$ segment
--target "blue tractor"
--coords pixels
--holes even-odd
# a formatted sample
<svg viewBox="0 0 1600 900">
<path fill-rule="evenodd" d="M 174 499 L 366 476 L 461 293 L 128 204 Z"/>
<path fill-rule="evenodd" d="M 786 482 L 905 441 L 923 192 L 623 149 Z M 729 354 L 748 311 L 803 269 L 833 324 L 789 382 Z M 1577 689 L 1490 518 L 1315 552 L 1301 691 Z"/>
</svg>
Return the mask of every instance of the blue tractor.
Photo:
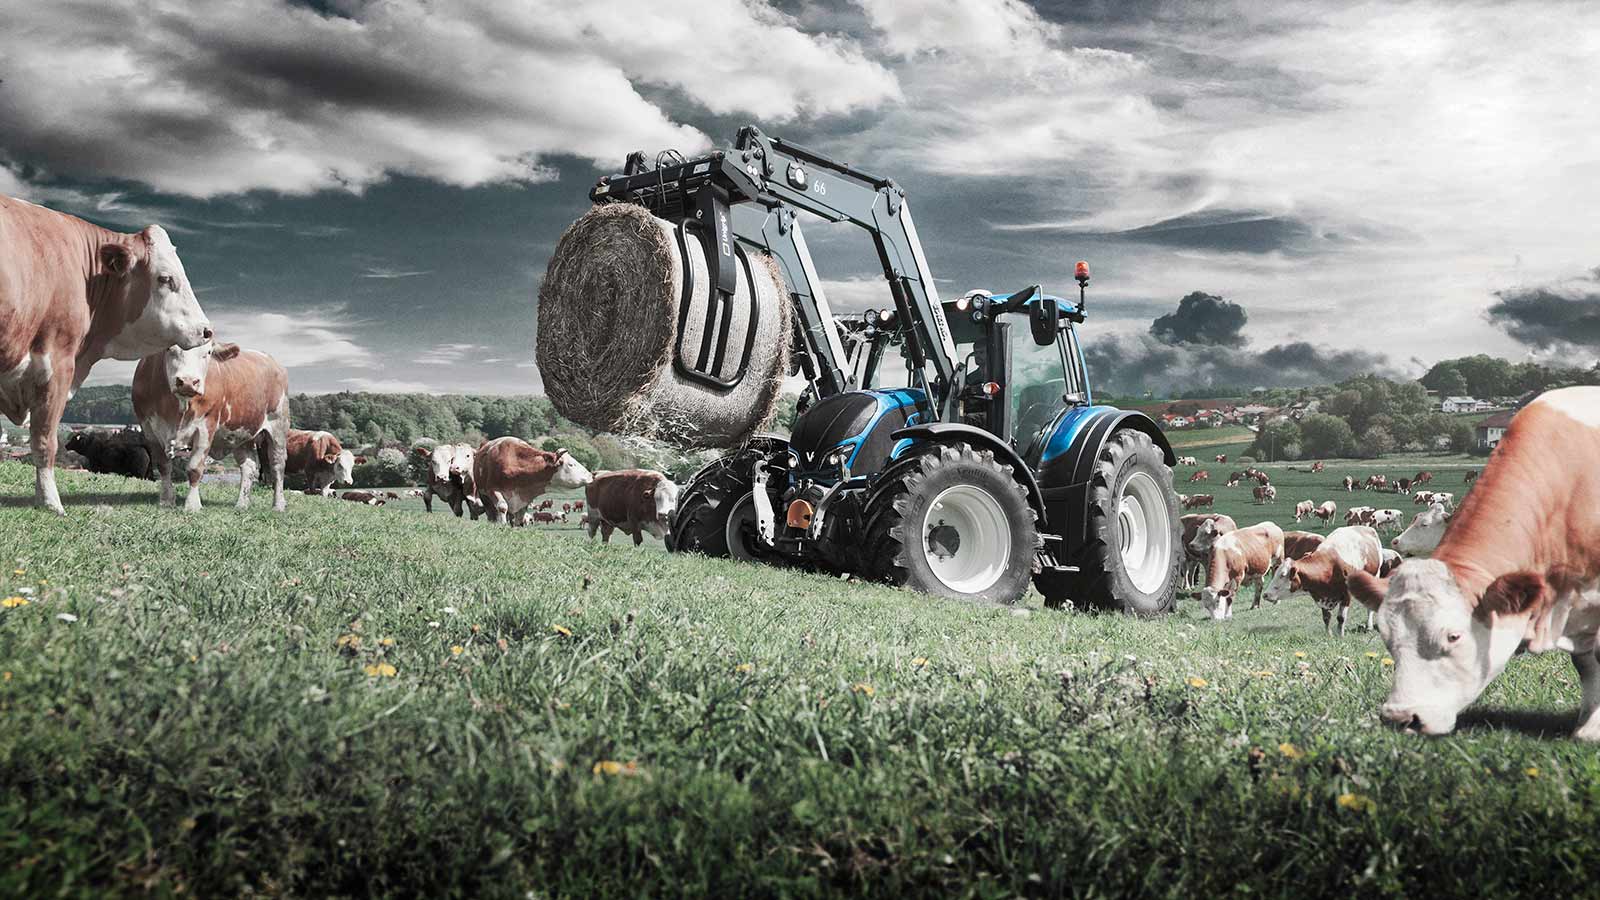
<svg viewBox="0 0 1600 900">
<path fill-rule="evenodd" d="M 1179 512 L 1172 484 L 1173 450 L 1155 422 L 1141 413 L 1095 404 L 1076 327 L 1084 321 L 1088 266 L 1078 262 L 1076 301 L 1047 294 L 1037 285 L 1005 295 L 978 291 L 940 301 L 903 192 L 898 186 L 747 126 L 731 149 L 650 166 L 635 153 L 622 174 L 603 179 L 590 194 L 596 202 L 639 202 L 704 245 L 711 296 L 703 336 L 716 347 L 679 348 L 673 365 L 686 377 L 706 376 L 696 363 L 738 352 L 737 339 L 711 326 L 735 299 L 731 274 L 748 249 L 771 253 L 785 276 L 795 320 L 795 359 L 808 384 L 790 436 L 760 435 L 702 468 L 683 488 L 667 544 L 671 550 L 844 572 L 959 599 L 1011 603 L 1033 583 L 1049 604 L 1157 615 L 1173 609 L 1181 557 Z M 796 209 L 867 230 L 878 251 L 892 305 L 853 316 L 833 316 L 794 213 Z"/>
</svg>

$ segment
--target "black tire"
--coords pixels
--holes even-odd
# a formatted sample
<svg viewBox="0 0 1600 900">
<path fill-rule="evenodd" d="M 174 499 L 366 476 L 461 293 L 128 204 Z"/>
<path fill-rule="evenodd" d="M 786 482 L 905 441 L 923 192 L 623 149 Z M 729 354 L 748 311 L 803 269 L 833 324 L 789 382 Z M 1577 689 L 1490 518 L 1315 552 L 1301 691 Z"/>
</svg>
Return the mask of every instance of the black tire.
<svg viewBox="0 0 1600 900">
<path fill-rule="evenodd" d="M 1087 542 L 1077 561 L 1079 573 L 1043 572 L 1034 580 L 1048 607 L 1060 607 L 1073 600 L 1078 607 L 1114 611 L 1147 617 L 1167 614 L 1175 608 L 1182 562 L 1181 523 L 1170 468 L 1166 466 L 1163 453 L 1146 433 L 1126 428 L 1112 434 L 1101 450 L 1092 477 L 1088 500 Z M 1158 488 L 1161 501 L 1151 514 L 1159 516 L 1163 509 L 1169 536 L 1170 559 L 1158 584 L 1148 583 L 1141 589 L 1130 574 L 1123 552 L 1123 525 L 1119 511 L 1130 481 L 1136 478 L 1150 479 Z"/>
<path fill-rule="evenodd" d="M 751 495 L 753 473 L 764 457 L 759 452 L 741 450 L 713 462 L 700 472 L 683 491 L 665 543 L 669 552 L 699 553 L 707 556 L 755 561 L 760 558 L 748 541 L 741 546 L 729 547 L 728 528 L 730 515 L 747 507 Z"/>
<path fill-rule="evenodd" d="M 931 445 L 891 465 L 875 480 L 863 509 L 864 532 L 859 570 L 870 578 L 932 594 L 969 601 L 1013 603 L 1025 593 L 1042 540 L 1024 488 L 1014 479 L 1011 466 L 997 462 L 992 452 L 961 444 Z M 933 503 L 943 496 L 946 503 L 965 503 L 987 518 L 996 537 L 1003 532 L 1009 539 L 1009 550 L 992 582 L 984 584 L 988 572 L 973 576 L 972 590 L 953 586 L 930 563 L 928 554 L 948 550 L 950 560 L 960 553 L 961 533 L 942 519 L 929 528 L 930 516 L 938 516 Z M 969 530 L 969 554 L 975 551 L 971 541 L 983 532 L 975 526 Z M 954 488 L 966 488 L 954 497 L 946 492 Z"/>
</svg>

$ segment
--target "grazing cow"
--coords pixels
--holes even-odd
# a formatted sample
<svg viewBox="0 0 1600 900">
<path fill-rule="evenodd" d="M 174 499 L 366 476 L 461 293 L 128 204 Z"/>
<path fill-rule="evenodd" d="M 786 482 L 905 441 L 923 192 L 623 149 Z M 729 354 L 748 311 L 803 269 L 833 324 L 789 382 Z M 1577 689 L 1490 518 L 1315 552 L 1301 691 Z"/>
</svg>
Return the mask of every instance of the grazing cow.
<svg viewBox="0 0 1600 900">
<path fill-rule="evenodd" d="M 1300 559 L 1316 551 L 1324 542 L 1324 536 L 1310 532 L 1300 531 L 1289 531 L 1284 533 L 1284 558 L 1290 560 Z"/>
<path fill-rule="evenodd" d="M 82 455 L 87 471 L 103 474 L 112 474 L 144 479 L 152 477 L 154 473 L 149 452 L 141 435 L 136 432 L 122 431 L 112 434 L 87 431 L 75 432 L 67 441 L 64 450 Z"/>
<path fill-rule="evenodd" d="M 1388 486 L 1388 480 L 1386 475 L 1380 474 L 1373 474 L 1368 476 L 1364 486 L 1366 490 L 1382 490 Z"/>
<path fill-rule="evenodd" d="M 1424 470 L 1418 472 L 1412 480 L 1413 485 L 1420 485 L 1430 483 L 1434 477 L 1432 472 Z"/>
<path fill-rule="evenodd" d="M 1238 486 L 1240 482 L 1238 478 L 1231 478 L 1226 482 L 1225 481 L 1225 486 L 1230 488 Z"/>
<path fill-rule="evenodd" d="M 371 506 L 381 506 L 386 502 L 384 497 L 375 492 L 360 490 L 349 490 L 340 495 L 341 499 Z"/>
<path fill-rule="evenodd" d="M 1214 496 L 1209 494 L 1197 494 L 1183 497 L 1182 504 L 1184 509 L 1192 509 L 1202 507 L 1210 507 L 1214 505 Z"/>
<path fill-rule="evenodd" d="M 1353 600 L 1348 580 L 1352 572 L 1359 571 L 1375 575 L 1381 571 L 1382 548 L 1374 528 L 1363 526 L 1350 526 L 1333 530 L 1316 551 L 1298 560 L 1286 560 L 1276 568 L 1262 593 L 1267 600 L 1275 603 L 1291 594 L 1302 592 L 1310 594 L 1322 610 L 1326 633 L 1334 635 L 1333 620 L 1337 613 L 1338 636 L 1344 636 L 1349 607 Z"/>
<path fill-rule="evenodd" d="M 1399 529 L 1402 513 L 1399 509 L 1386 508 L 1375 510 L 1371 515 L 1369 523 L 1374 529 L 1392 528 Z"/>
<path fill-rule="evenodd" d="M 1297 503 L 1295 507 L 1295 521 L 1299 523 L 1314 513 L 1317 504 L 1310 500 L 1305 500 Z"/>
<path fill-rule="evenodd" d="M 1337 513 L 1338 507 L 1336 502 L 1329 500 L 1322 503 L 1314 509 L 1314 513 L 1319 520 L 1325 523 L 1332 521 Z"/>
<path fill-rule="evenodd" d="M 1443 537 L 1451 513 L 1441 504 L 1434 504 L 1426 510 L 1415 515 L 1409 527 L 1394 538 L 1389 545 L 1397 551 L 1408 556 L 1416 556 L 1431 553 L 1439 544 Z"/>
<path fill-rule="evenodd" d="M 1266 472 L 1259 470 L 1253 469 L 1247 474 L 1260 485 L 1266 485 L 1271 483 L 1271 479 Z"/>
<path fill-rule="evenodd" d="M 585 501 L 574 501 L 572 505 L 573 511 L 581 512 L 585 510 Z"/>
<path fill-rule="evenodd" d="M 353 468 L 353 454 L 348 457 L 350 465 L 345 465 L 345 451 L 337 437 L 325 431 L 314 432 L 290 429 L 286 439 L 287 445 L 285 465 L 285 474 L 305 474 L 310 490 L 331 497 L 331 485 L 338 483 L 351 484 Z M 260 459 L 260 465 L 267 466 L 267 460 Z"/>
<path fill-rule="evenodd" d="M 531 517 L 533 522 L 546 524 L 555 523 L 558 519 L 557 514 L 540 510 L 532 513 Z M 564 515 L 560 520 L 565 521 Z"/>
<path fill-rule="evenodd" d="M 1398 493 L 1409 493 L 1411 489 L 1412 483 L 1411 479 L 1405 478 L 1399 478 L 1395 484 L 1395 488 Z"/>
<path fill-rule="evenodd" d="M 1413 496 L 1414 505 L 1431 505 L 1434 492 L 1427 490 L 1418 490 Z"/>
<path fill-rule="evenodd" d="M 1469 485 L 1473 484 L 1479 478 L 1479 470 L 1475 469 L 1465 471 L 1463 478 L 1463 483 Z"/>
<path fill-rule="evenodd" d="M 1319 473 L 1325 470 L 1325 464 L 1321 461 L 1317 461 L 1312 464 L 1310 471 L 1313 473 Z"/>
<path fill-rule="evenodd" d="M 640 545 L 645 531 L 664 541 L 668 533 L 670 519 L 677 507 L 678 486 L 661 472 L 634 469 L 621 471 L 597 473 L 585 489 L 587 504 L 585 523 L 590 539 L 600 530 L 603 542 L 608 543 L 613 529 L 618 529 L 632 537 L 636 547 Z"/>
<path fill-rule="evenodd" d="M 436 496 L 445 501 L 456 517 L 461 517 L 465 506 L 475 521 L 481 510 L 474 483 L 474 466 L 475 450 L 469 444 L 440 444 L 431 449 L 419 446 L 413 449 L 414 453 L 428 462 L 427 484 L 422 487 L 425 511 L 432 513 L 432 500 Z"/>
<path fill-rule="evenodd" d="M 1236 530 L 1237 526 L 1232 518 L 1221 514 L 1209 513 L 1184 515 L 1180 518 L 1183 531 L 1182 540 L 1185 559 L 1184 570 L 1184 587 L 1189 588 L 1197 587 L 1204 578 L 1212 544 L 1217 534 L 1223 534 Z"/>
<path fill-rule="evenodd" d="M 383 494 L 384 498 L 390 500 L 398 500 L 402 498 L 399 493 L 392 491 L 384 491 Z"/>
<path fill-rule="evenodd" d="M 1352 583 L 1359 599 L 1378 610 L 1379 627 L 1395 663 L 1393 688 L 1380 713 L 1392 724 L 1430 734 L 1450 733 L 1460 712 L 1474 701 L 1521 647 L 1535 653 L 1560 649 L 1571 653 L 1583 691 L 1575 738 L 1600 741 L 1600 662 L 1595 655 L 1600 632 L 1600 386 L 1547 391 L 1516 414 L 1474 488 L 1461 504 L 1431 559 L 1406 561 L 1388 580 L 1356 577 Z"/>
<path fill-rule="evenodd" d="M 1272 522 L 1263 522 L 1256 525 L 1236 530 L 1217 537 L 1212 544 L 1208 562 L 1207 581 L 1201 592 L 1201 603 L 1213 620 L 1231 619 L 1234 600 L 1242 587 L 1253 582 L 1258 587 L 1252 610 L 1261 604 L 1263 579 L 1284 556 L 1284 536 L 1281 528 Z"/>
<path fill-rule="evenodd" d="M 1373 515 L 1376 511 L 1375 507 L 1365 506 L 1356 506 L 1348 509 L 1345 518 L 1345 526 L 1371 525 Z"/>
<path fill-rule="evenodd" d="M 1344 489 L 1348 492 L 1353 492 L 1357 486 L 1357 481 L 1354 477 L 1346 475 L 1343 480 Z"/>
<path fill-rule="evenodd" d="M 196 299 L 175 248 L 163 228 L 153 225 L 136 234 L 121 234 L 24 201 L 0 195 L 0 413 L 18 425 L 29 422 L 32 454 L 36 471 L 35 504 L 64 515 L 54 475 L 63 407 L 100 359 L 136 360 L 172 345 L 190 349 L 211 341 L 211 326 Z"/>
<path fill-rule="evenodd" d="M 1191 474 L 1188 480 L 1189 483 L 1195 483 L 1209 479 L 1209 474 L 1207 470 L 1200 470 Z"/>
<path fill-rule="evenodd" d="M 1380 551 L 1382 553 L 1379 573 L 1379 577 L 1387 577 L 1404 562 L 1404 557 L 1398 552 L 1392 549 L 1385 548 Z M 1369 630 L 1372 625 L 1369 620 Z"/>
<path fill-rule="evenodd" d="M 1276 498 L 1276 488 L 1270 484 L 1259 485 L 1253 489 L 1252 493 L 1257 503 L 1267 503 L 1274 502 Z"/>
<path fill-rule="evenodd" d="M 552 452 L 541 450 L 518 438 L 507 436 L 488 441 L 477 451 L 474 461 L 474 478 L 478 495 L 491 521 L 509 524 L 538 496 L 551 488 L 573 490 L 593 481 L 591 473 L 564 449 Z"/>
<path fill-rule="evenodd" d="M 1215 462 L 1218 464 L 1225 464 L 1227 461 L 1227 454 L 1219 454 L 1215 456 Z"/>
<path fill-rule="evenodd" d="M 232 452 L 241 472 L 237 508 L 246 509 L 261 461 L 265 460 L 273 488 L 273 509 L 281 512 L 285 507 L 283 484 L 289 415 L 287 374 L 282 365 L 268 355 L 231 344 L 208 343 L 186 350 L 176 345 L 142 359 L 135 370 L 132 387 L 133 407 L 161 476 L 160 506 L 172 506 L 175 500 L 172 478 L 172 448 L 182 444 L 189 448 L 187 511 L 201 509 L 200 483 L 208 454 Z"/>
<path fill-rule="evenodd" d="M 1432 493 L 1430 505 L 1435 504 L 1443 505 L 1448 509 L 1453 509 L 1454 505 L 1454 494 L 1450 492 L 1437 491 Z"/>
<path fill-rule="evenodd" d="M 1198 462 L 1196 458 L 1191 456 L 1183 456 L 1177 458 L 1177 464 L 1181 466 L 1197 466 Z"/>
</svg>

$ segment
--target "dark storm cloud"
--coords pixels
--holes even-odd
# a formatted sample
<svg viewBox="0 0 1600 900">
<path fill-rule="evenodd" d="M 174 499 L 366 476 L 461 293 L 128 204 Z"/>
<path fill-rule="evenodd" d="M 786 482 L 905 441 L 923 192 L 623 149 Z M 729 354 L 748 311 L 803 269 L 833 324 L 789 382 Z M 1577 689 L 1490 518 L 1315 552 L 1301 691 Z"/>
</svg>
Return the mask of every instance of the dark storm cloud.
<svg viewBox="0 0 1600 900">
<path fill-rule="evenodd" d="M 1217 296 L 1195 291 L 1182 298 L 1176 311 L 1159 317 L 1151 324 L 1150 333 L 1158 341 L 1168 344 L 1191 344 L 1230 347 L 1241 347 L 1247 342 L 1241 331 L 1249 318 L 1243 307 Z"/>
<path fill-rule="evenodd" d="M 1585 276 L 1565 285 L 1506 290 L 1496 292 L 1497 301 L 1486 310 L 1486 317 L 1490 323 L 1504 328 L 1510 336 L 1524 344 L 1537 349 L 1566 348 L 1600 348 L 1600 266 Z"/>
<path fill-rule="evenodd" d="M 1208 210 L 1118 232 L 1108 236 L 1165 246 L 1193 248 L 1225 252 L 1264 253 L 1302 248 L 1317 236 L 1315 230 L 1306 222 L 1290 217 L 1226 210 Z"/>
</svg>

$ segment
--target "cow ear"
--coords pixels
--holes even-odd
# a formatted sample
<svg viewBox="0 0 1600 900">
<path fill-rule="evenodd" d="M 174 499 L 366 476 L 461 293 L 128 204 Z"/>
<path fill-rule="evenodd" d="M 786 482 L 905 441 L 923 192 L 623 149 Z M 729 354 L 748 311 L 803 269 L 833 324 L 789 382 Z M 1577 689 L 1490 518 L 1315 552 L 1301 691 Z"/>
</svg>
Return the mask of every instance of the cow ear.
<svg viewBox="0 0 1600 900">
<path fill-rule="evenodd" d="M 1376 577 L 1365 571 L 1352 572 L 1346 582 L 1350 595 L 1372 611 L 1377 611 L 1384 601 L 1387 591 L 1388 579 Z"/>
<path fill-rule="evenodd" d="M 415 454 L 424 458 L 430 458 L 432 454 L 431 450 L 428 447 L 418 446 L 413 449 Z"/>
<path fill-rule="evenodd" d="M 126 245 L 118 243 L 108 243 L 102 245 L 99 252 L 100 260 L 105 269 L 119 277 L 127 275 L 134 265 L 134 255 Z"/>
<path fill-rule="evenodd" d="M 224 361 L 238 356 L 240 352 L 240 348 L 238 344 L 234 343 L 220 345 L 214 346 L 211 352 L 211 356 L 218 360 Z"/>
<path fill-rule="evenodd" d="M 1491 622 L 1494 615 L 1510 616 L 1523 614 L 1534 608 L 1548 589 L 1546 579 L 1540 573 L 1522 571 L 1500 576 L 1489 585 L 1474 612 L 1475 616 L 1482 621 Z"/>
<path fill-rule="evenodd" d="M 568 448 L 558 448 L 555 452 L 558 458 L 560 458 L 568 455 L 569 453 Z"/>
</svg>

